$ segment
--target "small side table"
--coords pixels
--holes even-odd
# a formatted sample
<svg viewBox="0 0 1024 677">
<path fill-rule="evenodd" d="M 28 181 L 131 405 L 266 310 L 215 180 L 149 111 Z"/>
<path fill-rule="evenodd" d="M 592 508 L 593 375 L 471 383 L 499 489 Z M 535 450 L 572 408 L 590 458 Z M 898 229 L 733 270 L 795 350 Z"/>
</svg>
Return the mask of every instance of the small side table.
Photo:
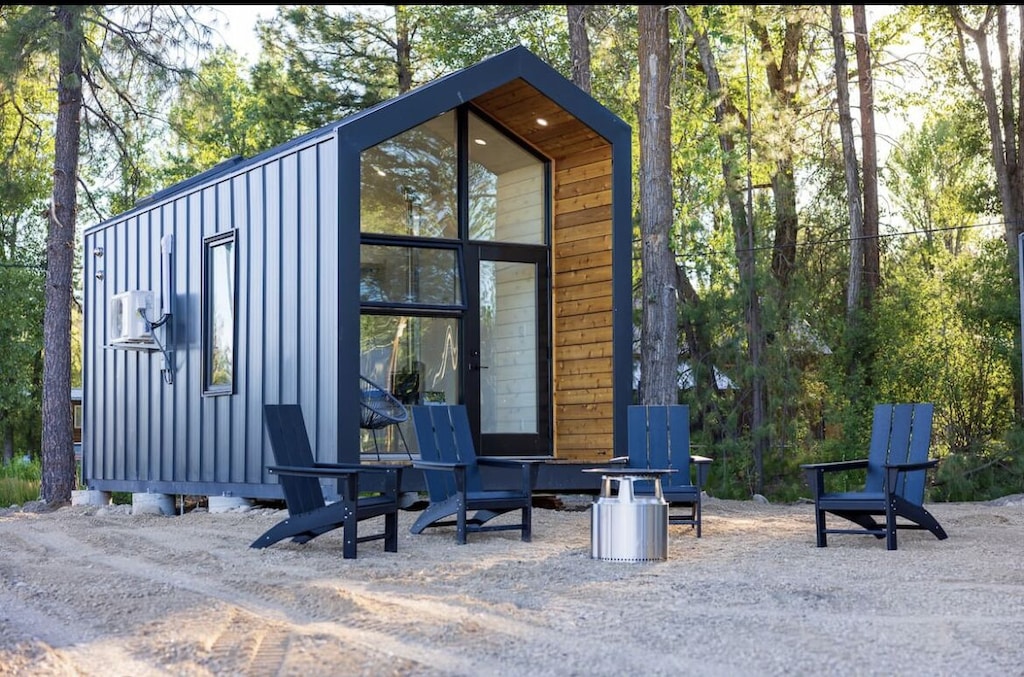
<svg viewBox="0 0 1024 677">
<path fill-rule="evenodd" d="M 613 561 L 647 562 L 667 560 L 668 506 L 662 495 L 661 482 L 662 476 L 676 471 L 672 469 L 649 469 L 620 467 L 584 468 L 583 472 L 602 473 L 601 493 L 591 506 L 592 558 Z M 642 480 L 653 482 L 653 495 L 635 495 L 634 482 Z M 617 493 L 612 493 L 612 484 L 617 482 Z"/>
</svg>

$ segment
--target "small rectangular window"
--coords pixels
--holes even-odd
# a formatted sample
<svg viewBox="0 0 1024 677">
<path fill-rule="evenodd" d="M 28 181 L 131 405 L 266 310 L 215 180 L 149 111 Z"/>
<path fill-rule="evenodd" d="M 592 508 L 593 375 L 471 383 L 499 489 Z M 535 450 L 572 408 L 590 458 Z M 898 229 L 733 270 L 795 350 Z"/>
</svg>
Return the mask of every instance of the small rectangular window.
<svg viewBox="0 0 1024 677">
<path fill-rule="evenodd" d="M 412 306 L 449 306 L 460 308 L 464 306 L 461 267 L 457 249 L 452 248 L 362 244 L 360 255 L 360 300 L 365 305 L 376 304 Z"/>
<path fill-rule="evenodd" d="M 204 393 L 213 395 L 232 394 L 234 382 L 234 358 L 233 354 L 236 332 L 236 270 L 235 231 L 207 238 L 204 243 L 203 276 L 203 295 Z"/>
</svg>

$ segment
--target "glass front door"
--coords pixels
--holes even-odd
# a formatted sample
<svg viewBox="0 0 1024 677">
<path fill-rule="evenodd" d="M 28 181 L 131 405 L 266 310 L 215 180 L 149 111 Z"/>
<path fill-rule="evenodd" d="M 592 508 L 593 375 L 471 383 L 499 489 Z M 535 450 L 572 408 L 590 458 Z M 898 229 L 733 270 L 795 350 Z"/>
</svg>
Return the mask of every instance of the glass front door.
<svg viewBox="0 0 1024 677">
<path fill-rule="evenodd" d="M 551 453 L 548 359 L 548 318 L 546 252 L 537 248 L 490 246 L 469 247 L 468 267 L 475 268 L 477 275 L 471 276 L 469 298 L 478 300 L 476 313 L 470 313 L 467 324 L 466 394 L 471 420 L 478 420 L 481 454 L 545 455 Z M 478 398 L 469 397 L 469 393 L 478 393 Z"/>
</svg>

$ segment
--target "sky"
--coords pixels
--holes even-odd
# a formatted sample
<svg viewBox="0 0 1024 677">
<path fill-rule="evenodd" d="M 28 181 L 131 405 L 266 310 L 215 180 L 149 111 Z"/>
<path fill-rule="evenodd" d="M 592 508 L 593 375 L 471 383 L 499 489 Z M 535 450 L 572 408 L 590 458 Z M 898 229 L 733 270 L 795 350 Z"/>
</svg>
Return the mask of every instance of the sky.
<svg viewBox="0 0 1024 677">
<path fill-rule="evenodd" d="M 211 24 L 215 31 L 214 42 L 218 42 L 218 32 L 221 42 L 246 58 L 251 62 L 255 60 L 260 50 L 254 29 L 257 18 L 269 18 L 275 15 L 277 5 L 211 5 L 214 11 L 209 14 Z"/>
</svg>

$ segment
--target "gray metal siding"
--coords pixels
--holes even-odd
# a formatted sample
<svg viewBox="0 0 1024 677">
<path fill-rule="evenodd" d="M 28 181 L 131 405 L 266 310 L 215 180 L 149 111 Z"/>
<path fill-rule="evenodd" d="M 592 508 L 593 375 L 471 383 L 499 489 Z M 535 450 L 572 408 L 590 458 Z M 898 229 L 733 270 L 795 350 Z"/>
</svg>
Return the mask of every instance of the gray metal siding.
<svg viewBox="0 0 1024 677">
<path fill-rule="evenodd" d="M 240 403 L 245 414 L 243 446 L 245 450 L 262 448 L 263 432 L 261 409 L 264 398 L 264 370 L 262 364 L 264 341 L 264 314 L 265 282 L 269 267 L 266 262 L 264 192 L 252 190 L 250 184 L 263 185 L 264 169 L 260 168 L 239 178 L 242 184 L 236 206 L 245 211 L 248 236 L 245 246 L 249 265 L 243 266 L 247 293 L 240 295 L 238 306 L 239 335 L 248 337 L 236 364 L 240 373 Z M 243 453 L 245 483 L 260 483 L 263 479 L 263 454 Z"/>
<path fill-rule="evenodd" d="M 83 450 L 89 486 L 102 490 L 188 494 L 229 494 L 258 498 L 279 496 L 275 479 L 264 471 L 273 458 L 263 441 L 262 408 L 263 402 L 299 402 L 307 414 L 307 424 L 321 460 L 334 460 L 338 425 L 337 390 L 338 314 L 337 155 L 333 134 L 233 175 L 91 229 L 85 235 L 85 354 Z M 234 394 L 228 395 L 203 394 L 203 278 L 204 238 L 232 230 L 236 231 L 236 333 L 234 345 Z M 104 348 L 108 343 L 109 301 L 113 295 L 130 289 L 152 289 L 159 303 L 162 275 L 161 237 L 174 234 L 173 262 L 175 283 L 172 321 L 154 331 L 173 355 L 173 385 L 162 381 L 163 355 L 158 351 Z M 105 249 L 102 258 L 91 254 L 96 246 Z M 104 280 L 94 276 L 102 268 Z"/>
<path fill-rule="evenodd" d="M 337 144 L 322 144 L 315 172 L 318 194 L 322 198 L 315 203 L 318 238 L 318 251 L 323 264 L 314 284 L 320 290 L 315 307 L 320 324 L 316 349 L 317 371 L 338 375 L 338 357 L 341 343 L 338 304 L 339 268 L 351 262 L 356 262 L 351 267 L 358 268 L 358 249 L 354 255 L 350 252 L 347 261 L 341 261 L 339 244 L 338 192 L 339 188 Z M 321 452 L 321 461 L 336 462 L 340 460 L 338 451 L 339 407 L 339 380 L 326 389 L 322 382 L 316 390 L 310 411 L 314 412 L 318 422 L 316 428 L 318 435 L 314 443 Z M 331 167 L 333 171 L 324 171 L 323 167 Z M 358 353 L 358 342 L 354 352 Z"/>
</svg>

